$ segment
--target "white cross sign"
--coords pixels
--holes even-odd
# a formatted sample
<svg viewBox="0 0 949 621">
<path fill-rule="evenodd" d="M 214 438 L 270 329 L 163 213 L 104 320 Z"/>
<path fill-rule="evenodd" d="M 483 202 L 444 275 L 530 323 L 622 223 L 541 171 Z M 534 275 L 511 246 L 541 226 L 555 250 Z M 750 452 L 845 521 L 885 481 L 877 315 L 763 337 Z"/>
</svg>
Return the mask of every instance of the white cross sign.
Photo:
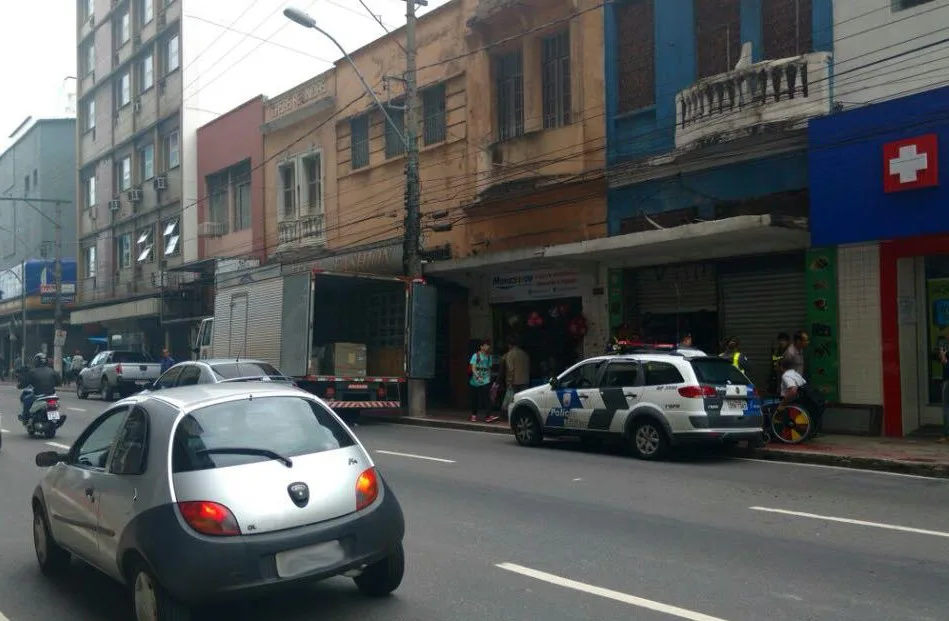
<svg viewBox="0 0 949 621">
<path fill-rule="evenodd" d="M 919 173 L 927 169 L 929 165 L 927 153 L 919 153 L 915 144 L 899 147 L 899 156 L 889 160 L 889 175 L 898 175 L 900 184 L 911 183 L 917 181 Z"/>
</svg>

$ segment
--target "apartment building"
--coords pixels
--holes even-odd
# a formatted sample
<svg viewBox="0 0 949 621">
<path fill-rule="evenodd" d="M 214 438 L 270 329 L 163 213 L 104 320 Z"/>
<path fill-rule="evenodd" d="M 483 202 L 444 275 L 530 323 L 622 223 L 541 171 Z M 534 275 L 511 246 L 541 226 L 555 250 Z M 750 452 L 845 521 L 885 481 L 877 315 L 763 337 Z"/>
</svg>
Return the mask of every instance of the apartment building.
<svg viewBox="0 0 949 621">
<path fill-rule="evenodd" d="M 270 20 L 286 21 L 272 8 L 188 0 L 77 0 L 77 103 L 79 122 L 77 134 L 79 309 L 72 313 L 72 323 L 83 326 L 87 333 L 119 338 L 123 346 L 143 347 L 155 353 L 168 344 L 179 357 L 188 357 L 188 345 L 201 316 L 211 305 L 200 279 L 199 212 L 201 180 L 198 174 L 196 129 L 272 84 L 294 83 L 294 73 L 307 74 L 292 47 L 262 44 L 254 33 Z M 278 64 L 287 70 L 275 73 L 269 67 Z"/>
<path fill-rule="evenodd" d="M 62 227 L 63 299 L 68 305 L 73 301 L 75 286 L 74 260 L 76 251 L 75 163 L 76 120 L 69 118 L 27 120 L 14 137 L 14 141 L 0 156 L 0 212 L 0 352 L 9 363 L 21 352 L 25 333 L 27 352 L 52 351 L 53 324 L 53 300 L 47 291 L 43 296 L 40 289 L 53 283 L 52 263 L 55 256 L 56 225 L 59 219 Z M 45 201 L 64 200 L 59 209 L 54 204 Z M 25 331 L 22 316 L 25 309 L 27 316 Z"/>
</svg>

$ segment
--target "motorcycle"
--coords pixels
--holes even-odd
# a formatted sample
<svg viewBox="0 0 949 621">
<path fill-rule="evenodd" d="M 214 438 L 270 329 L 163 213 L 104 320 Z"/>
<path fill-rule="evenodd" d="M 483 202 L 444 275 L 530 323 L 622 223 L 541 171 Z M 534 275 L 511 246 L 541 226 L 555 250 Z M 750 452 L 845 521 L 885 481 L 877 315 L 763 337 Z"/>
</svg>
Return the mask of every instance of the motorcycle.
<svg viewBox="0 0 949 621">
<path fill-rule="evenodd" d="M 41 395 L 35 397 L 25 419 L 21 421 L 30 437 L 42 436 L 48 439 L 54 438 L 57 431 L 66 421 L 66 416 L 59 411 L 59 398 L 57 394 Z M 33 396 L 33 386 L 27 386 L 21 394 L 21 402 Z"/>
</svg>

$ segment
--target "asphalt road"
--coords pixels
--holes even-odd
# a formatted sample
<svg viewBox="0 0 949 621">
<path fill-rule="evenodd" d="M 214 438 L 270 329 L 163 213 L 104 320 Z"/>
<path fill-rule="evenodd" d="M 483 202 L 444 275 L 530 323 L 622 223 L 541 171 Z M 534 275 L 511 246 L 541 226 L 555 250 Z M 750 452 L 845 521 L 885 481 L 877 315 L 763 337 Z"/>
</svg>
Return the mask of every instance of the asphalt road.
<svg viewBox="0 0 949 621">
<path fill-rule="evenodd" d="M 319 616 L 344 621 L 442 621 L 611 619 L 718 621 L 946 621 L 949 611 L 949 481 L 828 468 L 729 459 L 712 453 L 686 455 L 666 463 L 644 463 L 615 450 L 585 451 L 565 442 L 527 450 L 507 436 L 391 425 L 363 425 L 358 433 L 402 501 L 407 521 L 407 576 L 396 596 L 379 601 L 360 598 L 350 580 L 335 579 L 280 596 L 207 612 L 218 619 L 301 621 Z M 0 453 L 0 621 L 28 621 L 44 619 L 123 620 L 131 618 L 129 601 L 122 589 L 79 564 L 62 582 L 54 583 L 40 576 L 32 549 L 29 498 L 41 472 L 33 463 L 35 453 L 49 448 L 44 440 L 29 440 L 15 420 L 17 392 L 9 384 L 0 386 L 4 449 Z M 70 394 L 61 401 L 69 420 L 53 442 L 67 446 L 105 405 L 95 399 L 80 401 Z"/>
</svg>

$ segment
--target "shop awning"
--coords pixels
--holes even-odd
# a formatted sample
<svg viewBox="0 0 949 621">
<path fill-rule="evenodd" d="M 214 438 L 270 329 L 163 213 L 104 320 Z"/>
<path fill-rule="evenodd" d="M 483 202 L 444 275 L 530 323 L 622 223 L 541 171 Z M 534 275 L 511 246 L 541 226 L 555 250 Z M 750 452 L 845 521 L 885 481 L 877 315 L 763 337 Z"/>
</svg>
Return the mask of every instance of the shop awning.
<svg viewBox="0 0 949 621">
<path fill-rule="evenodd" d="M 552 246 L 505 251 L 428 264 L 424 270 L 426 274 L 442 274 L 496 267 L 536 265 L 540 262 L 562 264 L 592 262 L 606 262 L 615 267 L 635 267 L 670 264 L 801 250 L 809 247 L 810 237 L 806 219 L 766 215 L 748 215 L 691 224 Z"/>
<path fill-rule="evenodd" d="M 154 316 L 160 314 L 160 300 L 156 297 L 142 299 L 72 311 L 70 318 L 70 325 L 82 325 L 92 323 L 99 323 L 114 320 Z"/>
</svg>

